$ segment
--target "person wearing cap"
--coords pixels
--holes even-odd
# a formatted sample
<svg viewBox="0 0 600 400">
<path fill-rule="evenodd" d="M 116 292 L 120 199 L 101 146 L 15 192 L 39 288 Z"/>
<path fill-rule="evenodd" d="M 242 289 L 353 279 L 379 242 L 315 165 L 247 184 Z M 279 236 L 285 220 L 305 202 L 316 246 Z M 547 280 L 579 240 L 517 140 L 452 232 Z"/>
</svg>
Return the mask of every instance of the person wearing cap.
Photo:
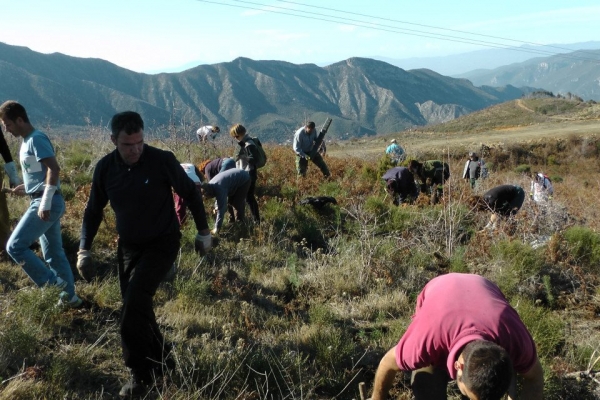
<svg viewBox="0 0 600 400">
<path fill-rule="evenodd" d="M 104 216 L 104 209 L 109 202 L 116 216 L 118 273 L 122 303 L 120 317 L 120 329 L 122 350 L 125 366 L 131 371 L 131 378 L 121 389 L 119 395 L 123 397 L 143 397 L 164 369 L 175 366 L 170 356 L 170 346 L 165 343 L 153 309 L 153 298 L 159 286 L 173 266 L 180 249 L 181 234 L 172 195 L 173 190 L 184 199 L 193 217 L 197 231 L 195 249 L 205 255 L 212 247 L 212 241 L 201 194 L 192 180 L 188 177 L 173 153 L 144 144 L 144 123 L 138 112 L 126 111 L 113 116 L 111 122 L 111 140 L 116 149 L 104 156 L 95 166 L 90 194 L 84 213 L 77 262 L 77 268 L 82 277 L 89 282 L 96 276 L 90 250 Z"/>
<path fill-rule="evenodd" d="M 467 179 L 470 183 L 471 189 L 474 189 L 477 181 L 480 178 L 482 170 L 482 164 L 478 156 L 475 152 L 468 152 L 469 159 L 466 161 L 463 172 L 463 179 Z"/>
<path fill-rule="evenodd" d="M 318 134 L 316 130 L 314 122 L 310 121 L 305 126 L 298 129 L 295 133 L 293 143 L 293 149 L 296 155 L 296 165 L 298 176 L 305 176 L 308 166 L 308 160 L 312 161 L 321 171 L 325 177 L 330 177 L 330 172 L 320 153 L 316 152 L 310 157 L 314 144 Z"/>
<path fill-rule="evenodd" d="M 234 168 L 225 171 L 218 174 L 208 182 L 203 182 L 201 185 L 203 195 L 208 198 L 215 198 L 216 208 L 217 213 L 214 228 L 211 232 L 215 236 L 222 227 L 226 209 L 230 212 L 234 221 L 245 221 L 245 206 L 247 194 L 251 184 L 251 178 L 249 172 L 241 169 Z"/>
<path fill-rule="evenodd" d="M 216 137 L 219 132 L 220 134 L 220 129 L 218 126 L 206 125 L 201 127 L 196 131 L 196 134 L 199 141 L 204 143 L 205 142 L 210 138 L 214 140 Z"/>
<path fill-rule="evenodd" d="M 403 148 L 397 144 L 397 139 L 392 139 L 386 149 L 385 152 L 390 159 L 392 164 L 395 166 L 404 160 L 406 156 Z"/>
<path fill-rule="evenodd" d="M 173 195 L 175 206 L 176 213 L 178 221 L 181 226 L 186 222 L 187 218 L 187 205 L 184 199 L 176 193 L 174 191 Z M 200 186 L 203 180 L 202 174 L 196 166 L 190 163 L 182 163 L 181 166 L 184 170 L 189 178 L 193 181 L 196 186 L 197 190 L 200 190 Z"/>
<path fill-rule="evenodd" d="M 81 306 L 83 302 L 75 293 L 74 277 L 63 247 L 60 218 L 65 214 L 66 204 L 60 190 L 60 170 L 54 148 L 48 136 L 33 126 L 24 107 L 16 101 L 9 100 L 0 105 L 0 119 L 7 132 L 22 139 L 19 155 L 23 178 L 23 184 L 16 185 L 10 192 L 17 195 L 28 195 L 30 200 L 28 208 L 20 220 L 6 243 L 6 252 L 24 271 L 38 287 L 50 285 L 60 289 L 58 305 L 65 308 L 70 307 L 75 308 Z M 39 238 L 43 260 L 29 247 Z M 16 183 L 15 176 L 12 181 Z"/>
<path fill-rule="evenodd" d="M 515 372 L 522 377 L 519 394 L 521 399 L 538 400 L 543 398 L 544 375 L 533 338 L 515 310 L 509 303 L 497 285 L 484 277 L 474 274 L 450 273 L 430 280 L 417 297 L 415 312 L 409 325 L 397 344 L 384 355 L 380 362 L 375 375 L 372 400 L 387 399 L 395 377 L 399 371 L 411 372 L 411 389 L 416 400 L 439 400 L 447 398 L 447 383 L 454 379 L 462 395 L 472 400 L 500 400 L 508 391 L 509 399 L 516 399 L 517 391 Z"/>
</svg>

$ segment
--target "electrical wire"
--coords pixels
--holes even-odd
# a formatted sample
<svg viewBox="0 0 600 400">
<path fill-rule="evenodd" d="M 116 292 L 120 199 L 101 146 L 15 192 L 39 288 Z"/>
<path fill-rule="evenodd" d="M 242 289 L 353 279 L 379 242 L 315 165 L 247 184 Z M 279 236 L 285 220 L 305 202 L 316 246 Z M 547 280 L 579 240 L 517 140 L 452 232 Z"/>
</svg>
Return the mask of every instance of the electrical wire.
<svg viewBox="0 0 600 400">
<path fill-rule="evenodd" d="M 232 4 L 214 0 L 195 0 L 200 2 L 251 10 L 255 10 L 265 12 L 327 22 L 342 23 L 347 25 L 393 33 L 429 38 L 459 43 L 472 44 L 492 48 L 496 48 L 546 56 L 556 56 L 576 60 L 598 62 L 598 59 L 583 57 L 571 54 L 558 53 L 545 50 L 510 46 L 500 43 L 437 33 L 397 27 L 378 23 L 347 18 L 326 14 L 313 13 L 306 15 L 295 13 L 293 9 L 243 0 L 230 0 L 239 3 L 261 6 L 260 8 L 243 5 Z M 559 47 L 539 44 L 494 36 L 479 34 L 456 30 L 377 17 L 318 6 L 312 6 L 297 2 L 282 0 L 276 0 L 280 2 L 327 10 L 369 18 L 395 22 L 454 32 L 509 41 L 538 46 L 555 48 L 572 52 L 573 50 Z"/>
</svg>

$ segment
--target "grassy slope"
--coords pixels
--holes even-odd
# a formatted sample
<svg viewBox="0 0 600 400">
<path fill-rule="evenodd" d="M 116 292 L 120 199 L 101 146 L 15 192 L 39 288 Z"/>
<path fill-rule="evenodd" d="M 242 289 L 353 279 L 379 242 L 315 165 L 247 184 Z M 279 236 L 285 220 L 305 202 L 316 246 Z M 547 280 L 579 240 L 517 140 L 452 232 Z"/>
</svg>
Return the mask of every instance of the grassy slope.
<svg viewBox="0 0 600 400">
<path fill-rule="evenodd" d="M 590 132 L 541 143 L 513 139 L 509 124 L 525 125 L 519 105 L 507 105 L 513 108 L 493 123 L 494 110 L 483 110 L 480 122 L 475 118 L 406 134 L 420 144 L 407 147 L 412 156 L 447 159 L 452 171 L 445 203 L 431 208 L 423 196 L 414 206 L 393 207 L 378 180 L 388 166 L 385 160 L 367 153 L 370 145 L 380 153 L 383 140 L 357 141 L 330 146 L 332 156 L 326 157 L 334 178 L 325 182 L 314 166 L 309 166 L 310 176 L 302 180 L 295 179 L 294 158 L 288 147 L 267 147 L 269 162 L 259 173 L 259 199 L 263 221 L 260 226 L 224 226 L 220 247 L 201 260 L 192 252 L 193 224 L 184 226 L 178 277 L 162 285 L 156 296 L 156 312 L 168 340 L 174 342 L 176 367 L 167 384 L 150 398 L 189 399 L 329 398 L 358 399 L 358 383 L 363 380 L 369 387 L 380 356 L 398 340 L 410 320 L 416 294 L 430 278 L 449 271 L 481 273 L 499 284 L 533 333 L 547 374 L 547 399 L 598 399 L 598 385 L 589 379 L 571 380 L 565 374 L 599 367 L 593 363 L 600 347 L 598 313 L 600 309 L 600 242 L 597 203 L 600 144 Z M 85 309 L 60 313 L 53 308 L 57 293 L 35 289 L 15 263 L 0 261 L 0 399 L 113 399 L 126 376 L 120 357 L 118 322 L 120 300 L 115 272 L 114 220 L 109 211 L 92 250 L 101 276 L 91 284 L 78 280 L 78 292 L 88 303 Z M 493 172 L 478 192 L 502 183 L 517 183 L 528 188 L 529 178 L 521 172 L 543 170 L 554 178 L 556 194 L 553 206 L 543 212 L 527 201 L 513 222 L 503 224 L 495 234 L 478 232 L 488 215 L 473 212 L 466 204 L 471 191 L 459 177 L 466 149 L 472 144 L 459 139 L 456 147 L 442 146 L 447 140 L 437 138 L 444 126 L 451 126 L 443 136 L 458 138 L 503 130 L 507 136 L 486 155 Z M 63 228 L 66 252 L 74 266 L 79 228 L 94 163 L 111 148 L 105 132 L 91 127 L 78 142 L 56 142 L 62 169 L 63 190 L 68 202 Z M 173 150 L 181 161 L 199 162 L 205 158 L 232 152 L 231 141 L 221 137 L 214 147 L 201 148 L 175 133 L 170 139 L 153 144 Z M 301 198 L 318 194 L 336 196 L 339 205 L 319 211 L 297 204 Z M 13 223 L 28 205 L 26 199 L 8 199 Z M 399 377 L 394 393 L 399 399 L 409 399 L 405 378 Z M 530 124 L 547 117 L 526 102 Z M 549 239 L 546 245 L 535 249 L 531 244 Z M 553 116 L 573 120 L 571 112 Z M 581 123 L 573 121 L 564 124 L 566 130 Z M 465 127 L 483 126 L 482 131 Z"/>
</svg>

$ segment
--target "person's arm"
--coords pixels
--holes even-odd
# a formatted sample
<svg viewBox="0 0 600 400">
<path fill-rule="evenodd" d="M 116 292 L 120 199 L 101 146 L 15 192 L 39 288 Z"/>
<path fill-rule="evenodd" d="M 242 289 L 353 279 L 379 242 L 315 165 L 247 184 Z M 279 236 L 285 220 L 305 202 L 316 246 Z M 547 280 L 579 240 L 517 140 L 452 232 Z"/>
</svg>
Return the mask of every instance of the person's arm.
<svg viewBox="0 0 600 400">
<path fill-rule="evenodd" d="M 306 155 L 302 149 L 301 142 L 301 135 L 303 134 L 302 130 L 300 130 L 295 133 L 293 143 L 293 149 L 296 154 L 302 157 L 305 157 Z"/>
<path fill-rule="evenodd" d="M 522 383 L 522 389 L 518 398 L 530 400 L 543 400 L 544 380 L 544 373 L 539 359 L 536 359 L 535 363 L 529 371 L 522 375 L 523 378 Z M 513 397 L 510 392 L 508 398 L 510 400 L 516 400 L 517 398 Z"/>
<path fill-rule="evenodd" d="M 383 400 L 388 398 L 390 390 L 393 384 L 396 375 L 399 370 L 395 358 L 395 354 L 396 346 L 395 346 L 387 352 L 381 360 L 375 375 L 375 377 L 373 389 L 372 400 Z"/>
<path fill-rule="evenodd" d="M 247 166 L 246 170 L 248 171 L 256 169 L 255 168 L 255 160 L 259 159 L 260 157 L 258 153 L 257 145 L 255 144 L 249 144 L 251 145 L 246 145 L 247 161 L 248 166 Z"/>
<path fill-rule="evenodd" d="M 57 186 L 59 179 L 60 168 L 56 159 L 54 156 L 50 157 L 44 158 L 39 161 L 47 168 L 46 176 L 44 193 L 42 197 L 38 211 L 38 216 L 45 221 L 49 220 L 51 207 L 52 203 L 52 199 L 57 189 Z"/>
</svg>

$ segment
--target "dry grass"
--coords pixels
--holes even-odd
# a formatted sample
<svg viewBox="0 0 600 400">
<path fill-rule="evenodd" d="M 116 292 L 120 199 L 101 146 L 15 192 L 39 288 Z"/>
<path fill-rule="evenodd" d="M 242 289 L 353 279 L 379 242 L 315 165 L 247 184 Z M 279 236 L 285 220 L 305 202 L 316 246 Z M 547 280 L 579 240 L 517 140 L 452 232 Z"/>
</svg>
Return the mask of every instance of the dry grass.
<svg viewBox="0 0 600 400">
<path fill-rule="evenodd" d="M 166 384 L 149 398 L 188 399 L 330 398 L 349 399 L 358 397 L 358 382 L 364 381 L 370 386 L 380 357 L 396 342 L 409 324 L 417 293 L 430 278 L 452 271 L 480 273 L 501 285 L 538 341 L 548 382 L 547 399 L 598 399 L 598 386 L 591 380 L 572 381 L 565 373 L 599 368 L 595 355 L 600 347 L 597 316 L 600 309 L 598 215 L 598 141 L 594 138 L 573 137 L 566 140 L 496 146 L 485 157 L 493 166 L 489 179 L 480 183 L 478 194 L 498 184 L 515 183 L 529 189 L 529 177 L 520 172 L 527 164 L 531 171 L 542 170 L 553 178 L 556 193 L 551 207 L 544 211 L 527 200 L 513 221 L 504 222 L 495 233 L 478 233 L 488 216 L 470 209 L 466 201 L 473 192 L 458 175 L 462 172 L 464 146 L 442 152 L 419 151 L 419 157 L 447 160 L 452 172 L 443 203 L 432 208 L 422 196 L 415 205 L 392 206 L 379 178 L 388 166 L 383 158 L 368 162 L 358 157 L 325 157 L 334 178 L 324 179 L 313 164 L 306 179 L 296 178 L 293 153 L 288 147 L 266 146 L 270 161 L 260 170 L 257 192 L 263 220 L 260 226 L 224 225 L 220 245 L 201 260 L 192 252 L 193 224 L 185 224 L 177 278 L 162 284 L 155 298 L 156 314 L 167 339 L 175 344 L 174 355 L 177 367 Z M 58 314 L 46 309 L 45 291 L 28 289 L 33 285 L 13 262 L 0 262 L 0 356 L 0 398 L 113 399 L 126 376 L 120 356 L 118 326 L 120 300 L 115 271 L 114 217 L 109 211 L 92 251 L 102 276 L 91 284 L 77 280 L 77 291 L 89 304 L 85 309 Z M 81 219 L 90 182 L 91 166 L 108 148 L 105 134 L 75 141 L 58 141 L 65 167 L 62 183 L 69 196 L 63 229 L 68 257 L 74 263 Z M 182 162 L 199 163 L 210 157 L 230 155 L 234 145 L 225 137 L 202 148 L 175 131 L 168 137 L 150 136 L 151 143 L 173 150 Z M 339 204 L 319 210 L 298 204 L 303 197 L 316 195 L 334 196 Z M 11 220 L 16 222 L 28 202 L 10 198 Z M 398 399 L 410 399 L 404 376 L 399 378 L 394 394 Z"/>
</svg>

